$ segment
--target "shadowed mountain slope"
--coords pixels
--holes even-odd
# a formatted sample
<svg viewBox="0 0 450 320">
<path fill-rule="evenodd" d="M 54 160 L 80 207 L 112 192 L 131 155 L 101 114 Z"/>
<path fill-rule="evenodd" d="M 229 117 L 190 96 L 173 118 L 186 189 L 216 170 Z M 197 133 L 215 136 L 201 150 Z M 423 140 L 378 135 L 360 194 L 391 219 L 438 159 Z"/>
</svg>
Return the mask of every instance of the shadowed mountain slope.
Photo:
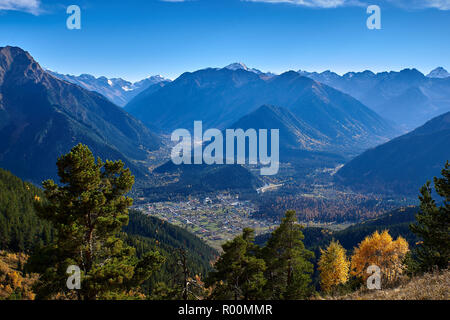
<svg viewBox="0 0 450 320">
<path fill-rule="evenodd" d="M 0 138 L 0 165 L 22 178 L 39 183 L 43 179 L 56 177 L 56 160 L 62 154 L 66 153 L 75 145 L 80 142 L 88 145 L 96 156 L 112 160 L 123 159 L 136 175 L 144 174 L 144 170 L 133 162 L 134 159 L 141 160 L 146 158 L 148 150 L 156 150 L 160 145 L 160 140 L 142 123 L 97 93 L 89 91 L 68 82 L 57 79 L 42 69 L 29 53 L 17 47 L 0 47 Z"/>
</svg>

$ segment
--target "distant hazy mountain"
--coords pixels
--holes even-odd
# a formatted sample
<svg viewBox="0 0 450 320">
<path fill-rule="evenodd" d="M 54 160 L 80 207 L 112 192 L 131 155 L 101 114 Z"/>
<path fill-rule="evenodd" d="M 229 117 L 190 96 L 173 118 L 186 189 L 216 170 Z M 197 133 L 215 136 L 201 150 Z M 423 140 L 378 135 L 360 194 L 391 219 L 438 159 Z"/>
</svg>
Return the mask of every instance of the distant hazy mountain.
<svg viewBox="0 0 450 320">
<path fill-rule="evenodd" d="M 202 120 L 204 128 L 213 127 L 221 129 L 227 128 L 244 116 L 265 104 L 284 107 L 308 128 L 331 139 L 333 143 L 340 144 L 344 147 L 354 148 L 354 152 L 378 144 L 395 135 L 395 130 L 382 118 L 355 99 L 330 87 L 302 76 L 293 71 L 269 78 L 241 69 L 233 70 L 225 69 L 206 69 L 184 74 L 177 79 L 142 99 L 134 99 L 124 108 L 144 122 L 169 132 L 178 128 L 186 128 L 191 130 L 195 120 Z"/>
<path fill-rule="evenodd" d="M 292 169 L 301 176 L 305 174 L 305 171 L 310 171 L 318 167 L 334 167 L 343 163 L 353 154 L 354 150 L 350 150 L 347 146 L 354 145 L 350 142 L 344 143 L 337 143 L 331 138 L 316 130 L 285 108 L 267 105 L 263 106 L 243 117 L 228 128 L 248 130 L 252 128 L 258 130 L 267 128 L 270 142 L 270 129 L 279 129 L 279 161 L 282 163 L 289 163 Z M 269 154 L 271 152 L 271 143 L 268 147 Z M 245 152 L 248 156 L 248 147 Z"/>
<path fill-rule="evenodd" d="M 97 78 L 88 74 L 83 74 L 79 76 L 58 74 L 60 73 L 47 70 L 48 72 L 62 80 L 64 80 L 78 85 L 88 90 L 97 92 L 103 95 L 117 105 L 123 107 L 132 99 L 140 93 L 151 86 L 158 83 L 171 81 L 159 75 L 149 77 L 140 81 L 132 83 L 120 78 L 113 78 L 109 79 L 105 77 L 101 77 Z"/>
<path fill-rule="evenodd" d="M 411 132 L 365 152 L 348 163 L 338 171 L 335 176 L 338 182 L 351 187 L 357 190 L 364 191 L 396 193 L 416 195 L 419 189 L 427 180 L 431 180 L 435 176 L 439 176 L 446 161 L 450 159 L 450 111 L 431 120 L 424 125 Z"/>
<path fill-rule="evenodd" d="M 326 148 L 329 144 L 331 139 L 298 118 L 290 111 L 284 108 L 268 105 L 264 105 L 259 108 L 238 120 L 239 121 L 228 127 L 236 129 L 239 128 L 245 130 L 252 128 L 257 129 L 279 129 L 280 139 L 280 148 L 287 149 L 318 150 Z"/>
<path fill-rule="evenodd" d="M 39 182 L 43 179 L 56 176 L 56 160 L 62 154 L 67 152 L 75 145 L 80 142 L 88 145 L 95 154 L 103 159 L 123 159 L 136 175 L 142 173 L 131 159 L 146 159 L 147 150 L 153 150 L 159 147 L 159 138 L 152 133 L 143 124 L 109 101 L 103 96 L 57 78 L 43 70 L 30 54 L 17 47 L 2 47 L 0 52 L 0 167 L 10 170 L 21 178 Z"/>
<path fill-rule="evenodd" d="M 441 67 L 438 67 L 430 72 L 427 76 L 427 77 L 434 78 L 445 78 L 450 77 L 450 73 L 445 69 Z"/>
<path fill-rule="evenodd" d="M 359 100 L 382 116 L 398 124 L 405 132 L 417 127 L 434 117 L 450 110 L 450 77 L 443 78 L 446 71 L 442 68 L 436 68 L 428 77 L 415 69 L 405 69 L 399 72 L 383 72 L 375 74 L 370 71 L 346 73 L 342 76 L 330 71 L 326 71 L 322 73 L 299 71 L 300 74 L 349 94 Z"/>
</svg>

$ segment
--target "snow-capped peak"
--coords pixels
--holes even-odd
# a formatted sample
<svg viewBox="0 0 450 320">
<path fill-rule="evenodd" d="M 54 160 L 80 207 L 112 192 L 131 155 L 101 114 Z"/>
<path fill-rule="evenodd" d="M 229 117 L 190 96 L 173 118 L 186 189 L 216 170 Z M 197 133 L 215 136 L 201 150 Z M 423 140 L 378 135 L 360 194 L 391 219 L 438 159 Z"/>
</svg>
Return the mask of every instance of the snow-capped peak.
<svg viewBox="0 0 450 320">
<path fill-rule="evenodd" d="M 247 71 L 250 69 L 243 63 L 240 62 L 236 63 L 232 63 L 226 66 L 225 69 L 233 70 L 237 70 L 242 69 Z"/>
<path fill-rule="evenodd" d="M 438 67 L 431 71 L 427 76 L 427 77 L 432 78 L 445 78 L 450 77 L 450 73 L 445 69 L 442 67 Z"/>
<path fill-rule="evenodd" d="M 245 64 L 241 62 L 236 62 L 238 63 L 232 63 L 223 68 L 235 71 L 238 70 L 243 70 L 251 72 L 258 74 L 262 74 L 263 72 L 260 71 L 260 70 L 252 68 L 248 68 Z"/>
</svg>

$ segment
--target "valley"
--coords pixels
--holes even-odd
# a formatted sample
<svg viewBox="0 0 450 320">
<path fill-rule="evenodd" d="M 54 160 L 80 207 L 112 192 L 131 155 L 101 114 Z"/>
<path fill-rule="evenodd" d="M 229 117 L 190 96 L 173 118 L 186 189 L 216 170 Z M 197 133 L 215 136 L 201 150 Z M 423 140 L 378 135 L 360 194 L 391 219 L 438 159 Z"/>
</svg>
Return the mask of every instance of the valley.
<svg viewBox="0 0 450 320">
<path fill-rule="evenodd" d="M 146 203 L 134 206 L 146 214 L 157 217 L 174 225 L 180 226 L 193 233 L 198 236 L 212 246 L 218 250 L 224 242 L 233 238 L 238 234 L 242 232 L 242 229 L 248 227 L 254 229 L 256 234 L 267 233 L 277 225 L 266 220 L 253 218 L 252 215 L 256 210 L 255 206 L 249 201 L 241 201 L 237 195 L 235 196 L 228 194 L 217 194 L 216 197 L 207 197 L 203 198 L 190 197 L 188 201 Z"/>
<path fill-rule="evenodd" d="M 215 196 L 201 198 L 191 197 L 186 201 L 169 202 L 171 201 L 161 202 L 143 203 L 133 206 L 133 208 L 142 212 L 147 215 L 155 217 L 174 225 L 179 226 L 194 234 L 219 251 L 224 243 L 232 239 L 241 233 L 244 228 L 252 228 L 257 236 L 259 235 L 272 232 L 280 223 L 276 220 L 257 216 L 258 207 L 248 200 L 239 200 L 239 195 L 235 195 L 220 193 Z M 319 227 L 335 231 L 343 230 L 355 223 L 349 222 L 343 222 L 339 223 L 331 222 L 306 221 L 299 222 L 306 227 Z M 303 197 L 309 197 L 309 195 L 300 195 Z"/>
<path fill-rule="evenodd" d="M 298 163 L 283 162 L 277 176 L 263 176 L 261 186 L 252 190 L 203 190 L 196 188 L 186 194 L 187 185 L 179 185 L 182 173 L 178 170 L 162 173 L 153 171 L 146 182 L 138 182 L 134 192 L 136 196 L 134 208 L 141 211 L 147 215 L 156 217 L 187 230 L 205 241 L 214 248 L 219 250 L 222 244 L 240 234 L 244 228 L 253 228 L 257 236 L 273 231 L 278 225 L 286 210 L 292 209 L 297 211 L 299 222 L 306 227 L 319 227 L 334 231 L 342 230 L 359 222 L 376 218 L 391 210 L 416 204 L 418 198 L 357 192 L 334 183 L 334 175 L 344 165 L 328 161 L 328 166 L 322 167 L 319 163 L 303 164 L 301 171 L 297 167 Z M 151 154 L 145 166 L 157 168 L 169 160 L 170 141 L 165 139 L 165 148 Z M 259 170 L 254 166 L 244 165 L 255 176 L 259 176 Z M 216 183 L 223 185 L 225 177 L 221 177 Z"/>
<path fill-rule="evenodd" d="M 62 75 L 42 68 L 29 53 L 18 47 L 0 47 L 0 251 L 9 260 L 9 251 L 19 253 L 18 269 L 22 253 L 30 253 L 30 268 L 45 278 L 57 258 L 63 280 L 65 264 L 74 257 L 90 268 L 91 278 L 107 286 L 91 296 L 97 298 L 150 297 L 154 299 L 188 299 L 188 287 L 194 283 L 190 298 L 228 299 L 242 294 L 228 288 L 224 296 L 220 288 L 224 281 L 218 270 L 240 265 L 229 282 L 234 286 L 242 271 L 259 273 L 250 285 L 265 288 L 255 298 L 286 299 L 277 292 L 272 272 L 282 274 L 288 267 L 278 267 L 288 261 L 301 261 L 298 271 L 304 281 L 294 299 L 308 298 L 319 288 L 318 257 L 325 255 L 321 248 L 341 246 L 334 239 L 341 241 L 343 247 L 354 254 L 365 239 L 382 237 L 386 243 L 394 243 L 387 230 L 400 239 L 394 244 L 399 265 L 404 263 L 404 255 L 421 242 L 411 226 L 418 212 L 420 186 L 441 173 L 448 179 L 442 165 L 450 158 L 450 107 L 447 103 L 448 78 L 440 68 L 430 76 L 408 69 L 387 74 L 359 73 L 343 75 L 288 71 L 280 74 L 264 73 L 238 62 L 222 68 L 208 68 L 184 73 L 173 81 L 158 76 L 131 83 L 119 78 Z M 426 112 L 416 112 L 401 123 L 397 117 L 419 97 Z M 364 93 L 351 91 L 365 76 L 371 80 Z M 429 207 L 435 205 L 427 187 L 422 189 L 421 203 L 429 201 Z M 382 90 L 385 100 L 382 105 L 372 105 L 376 90 Z M 443 180 L 433 180 L 438 194 L 444 196 Z M 196 146 L 193 153 L 185 154 L 184 143 Z M 54 297 L 41 288 L 38 298 Z M 437 91 L 446 92 L 442 99 L 431 99 Z M 181 131 L 182 143 L 170 139 Z M 73 298 L 73 292 L 65 292 L 64 298 Z M 426 100 L 421 96 L 427 89 L 430 95 Z M 399 110 L 385 111 L 397 105 Z M 8 297 L 17 294 L 8 289 Z M 174 161 L 174 154 L 184 161 Z M 70 256 L 60 255 L 66 249 Z M 265 174 L 267 167 L 275 170 Z"/>
</svg>

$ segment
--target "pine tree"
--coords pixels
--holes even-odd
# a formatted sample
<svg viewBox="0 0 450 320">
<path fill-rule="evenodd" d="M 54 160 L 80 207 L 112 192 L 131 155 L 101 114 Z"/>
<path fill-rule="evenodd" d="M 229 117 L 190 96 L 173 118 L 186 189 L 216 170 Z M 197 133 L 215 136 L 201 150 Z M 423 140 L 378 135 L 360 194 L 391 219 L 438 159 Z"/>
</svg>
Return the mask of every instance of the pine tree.
<svg viewBox="0 0 450 320">
<path fill-rule="evenodd" d="M 448 268 L 450 257 L 450 163 L 447 161 L 442 171 L 442 178 L 434 177 L 434 183 L 437 194 L 443 198 L 443 205 L 438 207 L 432 197 L 432 188 L 429 180 L 421 189 L 419 198 L 420 200 L 420 210 L 416 217 L 416 224 L 412 224 L 409 229 L 423 240 L 414 252 L 414 256 L 417 263 L 417 269 L 422 272 L 429 271 L 436 267 L 443 269 Z"/>
<path fill-rule="evenodd" d="M 306 250 L 302 241 L 304 238 L 302 231 L 302 226 L 298 224 L 295 211 L 288 210 L 280 225 L 271 235 L 266 246 L 263 250 L 263 255 L 267 266 L 266 275 L 268 280 L 266 288 L 271 299 L 300 299 L 305 298 L 312 293 L 312 289 L 310 286 L 311 278 L 311 274 L 313 271 L 313 265 L 310 261 L 315 255 L 310 251 Z"/>
<path fill-rule="evenodd" d="M 320 281 L 322 290 L 326 292 L 330 292 L 336 285 L 347 283 L 349 276 L 350 262 L 347 258 L 345 249 L 342 247 L 338 241 L 332 241 L 325 251 L 321 249 L 321 255 L 320 259 L 318 263 L 318 267 L 320 271 Z"/>
<path fill-rule="evenodd" d="M 261 299 L 263 294 L 262 289 L 265 284 L 264 274 L 265 266 L 264 260 L 257 257 L 259 249 L 254 243 L 254 230 L 245 227 L 243 234 L 230 241 L 226 242 L 222 247 L 224 252 L 214 266 L 216 270 L 210 273 L 206 283 L 214 288 L 212 297 L 218 299 L 233 299 L 237 300 L 241 299 L 248 300 Z"/>
<path fill-rule="evenodd" d="M 62 186 L 57 185 L 52 179 L 43 182 L 45 198 L 36 202 L 36 208 L 40 217 L 50 221 L 56 230 L 57 237 L 54 243 L 37 252 L 31 257 L 30 267 L 41 274 L 36 290 L 39 298 L 49 298 L 59 295 L 67 298 L 92 299 L 110 299 L 126 297 L 128 292 L 150 277 L 153 271 L 158 269 L 163 260 L 158 252 L 149 252 L 138 260 L 135 254 L 135 249 L 125 244 L 118 236 L 122 226 L 128 224 L 128 209 L 133 200 L 125 195 L 132 189 L 134 179 L 129 169 L 125 169 L 122 161 L 108 161 L 104 163 L 99 159 L 95 159 L 88 147 L 78 143 L 68 154 L 60 157 L 57 162 L 58 172 Z M 66 272 L 69 265 L 78 266 L 81 270 L 81 290 L 68 290 L 66 283 L 68 276 Z"/>
</svg>

